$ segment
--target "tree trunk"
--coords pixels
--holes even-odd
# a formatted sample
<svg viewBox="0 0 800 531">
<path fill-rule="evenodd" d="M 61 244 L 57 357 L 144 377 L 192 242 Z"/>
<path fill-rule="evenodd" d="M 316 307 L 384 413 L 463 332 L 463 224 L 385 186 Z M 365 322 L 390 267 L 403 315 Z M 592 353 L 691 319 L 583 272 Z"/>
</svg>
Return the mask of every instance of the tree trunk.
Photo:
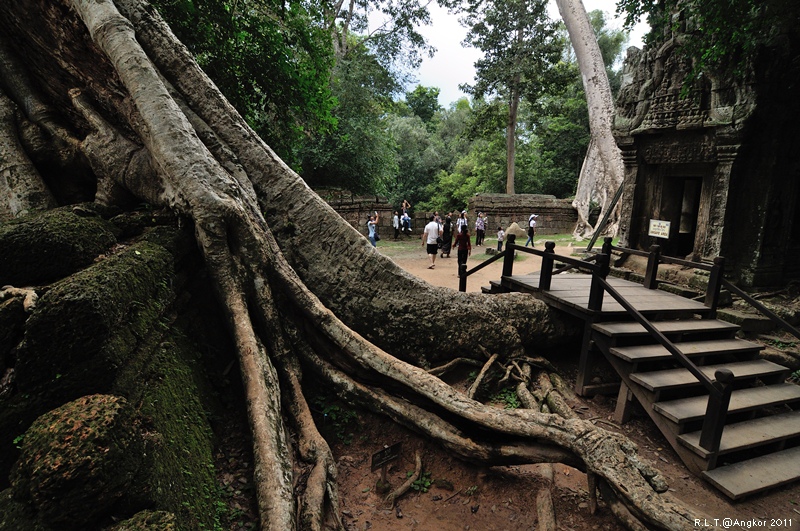
<svg viewBox="0 0 800 531">
<path fill-rule="evenodd" d="M 333 455 L 313 424 L 302 388 L 304 372 L 312 372 L 350 400 L 376 410 L 436 440 L 469 460 L 489 464 L 565 461 L 598 474 L 633 516 L 655 529 L 691 528 L 692 512 L 659 494 L 664 490 L 657 471 L 641 460 L 629 440 L 578 419 L 564 419 L 531 411 L 502 411 L 467 398 L 424 369 L 467 353 L 478 360 L 494 355 L 504 364 L 525 355 L 525 349 L 555 342 L 577 331 L 532 297 L 519 294 L 489 296 L 433 287 L 397 268 L 329 207 L 256 136 L 177 41 L 155 11 L 141 0 L 33 0 L 3 3 L 0 36 L 27 70 L 23 75 L 1 62 L 3 88 L 22 114 L 59 144 L 60 164 L 82 160 L 96 185 L 81 189 L 108 203 L 117 200 L 121 189 L 150 204 L 171 209 L 192 225 L 226 316 L 243 375 L 254 449 L 261 530 L 322 529 L 326 521 L 341 529 Z M 458 322 L 438 318 L 444 305 L 460 316 Z M 443 336 L 453 339 L 433 353 L 429 347 Z M 41 93 L 39 113 L 25 104 Z M 8 212 L 14 212 L 4 188 L 0 198 Z M 3 158 L 11 149 L 3 142 Z M 295 477 L 297 467 L 308 472 Z"/>
<path fill-rule="evenodd" d="M 601 219 L 617 189 L 623 183 L 624 169 L 621 153 L 611 133 L 614 109 L 611 91 L 604 63 L 591 23 L 581 0 L 556 0 L 559 11 L 568 31 L 581 73 L 587 98 L 591 137 L 590 144 L 580 173 L 573 207 L 577 209 L 579 220 L 575 230 L 576 236 L 590 237 L 596 228 L 588 221 L 592 203 L 597 203 L 601 208 Z M 606 234 L 615 235 L 618 229 L 619 216 L 617 208 L 610 217 L 605 230 Z"/>
<path fill-rule="evenodd" d="M 506 132 L 507 140 L 507 173 L 506 194 L 515 194 L 515 156 L 516 138 L 515 134 L 520 96 L 519 91 L 516 87 L 518 86 L 519 76 L 517 76 L 512 86 L 509 107 L 509 113 Z"/>
</svg>

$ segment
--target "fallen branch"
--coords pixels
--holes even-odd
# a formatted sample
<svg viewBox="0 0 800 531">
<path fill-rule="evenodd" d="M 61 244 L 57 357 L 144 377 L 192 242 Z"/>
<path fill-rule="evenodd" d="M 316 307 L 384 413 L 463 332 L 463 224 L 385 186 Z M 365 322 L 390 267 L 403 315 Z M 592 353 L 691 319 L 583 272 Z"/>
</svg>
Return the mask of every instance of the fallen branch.
<svg viewBox="0 0 800 531">
<path fill-rule="evenodd" d="M 411 476 L 399 487 L 388 495 L 385 500 L 392 509 L 394 507 L 396 500 L 406 493 L 419 478 L 422 472 L 422 463 L 420 454 L 417 450 L 415 454 L 415 470 Z"/>
<path fill-rule="evenodd" d="M 480 372 L 473 383 L 467 391 L 467 398 L 473 399 L 476 392 L 479 386 L 493 363 L 495 362 L 499 355 L 494 353 L 484 365 Z"/>
<path fill-rule="evenodd" d="M 469 358 L 457 358 L 445 364 L 438 367 L 433 368 L 427 371 L 430 375 L 441 376 L 446 373 L 453 369 L 459 365 L 465 364 L 478 367 L 480 367 L 484 364 L 478 360 L 473 359 Z"/>
</svg>

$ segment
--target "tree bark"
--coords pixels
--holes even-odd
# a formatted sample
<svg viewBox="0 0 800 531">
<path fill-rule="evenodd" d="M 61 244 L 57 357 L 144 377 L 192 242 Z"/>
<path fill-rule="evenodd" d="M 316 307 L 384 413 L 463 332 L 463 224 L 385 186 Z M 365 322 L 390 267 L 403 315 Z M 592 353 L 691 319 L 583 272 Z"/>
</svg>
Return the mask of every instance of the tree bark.
<svg viewBox="0 0 800 531">
<path fill-rule="evenodd" d="M 573 207 L 577 209 L 579 220 L 575 230 L 577 236 L 590 237 L 596 228 L 588 221 L 592 203 L 597 203 L 601 209 L 601 218 L 608 208 L 611 200 L 624 178 L 624 167 L 621 154 L 611 132 L 614 111 L 612 95 L 604 63 L 591 23 L 581 0 L 556 0 L 559 12 L 566 26 L 580 69 L 587 98 L 591 137 L 589 147 L 580 173 Z M 605 233 L 613 236 L 617 233 L 619 220 L 616 208 L 609 218 Z"/>
<path fill-rule="evenodd" d="M 487 464 L 568 462 L 597 474 L 639 518 L 658 529 L 682 529 L 691 524 L 691 512 L 662 496 L 658 472 L 641 460 L 629 440 L 583 421 L 526 411 L 502 411 L 470 399 L 425 370 L 430 364 L 468 354 L 475 359 L 490 351 L 503 361 L 539 344 L 556 342 L 577 331 L 534 298 L 519 294 L 488 296 L 435 288 L 406 273 L 384 257 L 313 192 L 258 138 L 200 69 L 152 8 L 139 0 L 34 0 L 5 3 L 0 10 L 0 34 L 17 57 L 25 56 L 30 81 L 5 84 L 10 98 L 41 128 L 53 123 L 51 112 L 39 117 L 21 105 L 33 84 L 64 126 L 56 136 L 77 150 L 98 182 L 107 179 L 142 200 L 173 210 L 193 226 L 236 347 L 244 380 L 256 467 L 256 486 L 262 530 L 322 529 L 327 521 L 340 528 L 334 459 L 310 418 L 301 385 L 302 372 L 309 370 L 349 400 L 368 406 L 434 439 L 468 459 Z M 438 318 L 445 304 L 460 316 L 458 323 Z M 298 467 L 310 471 L 302 490 L 293 484 Z M 446 347 L 429 350 L 443 335 L 454 339 Z M 13 68 L 4 68 L 0 77 L 20 81 Z"/>
</svg>

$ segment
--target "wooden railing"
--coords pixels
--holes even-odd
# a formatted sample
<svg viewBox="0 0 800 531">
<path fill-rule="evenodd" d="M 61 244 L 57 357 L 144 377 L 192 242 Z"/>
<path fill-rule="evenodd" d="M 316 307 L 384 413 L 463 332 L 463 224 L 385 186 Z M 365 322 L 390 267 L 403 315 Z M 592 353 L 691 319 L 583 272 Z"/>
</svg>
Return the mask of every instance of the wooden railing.
<svg viewBox="0 0 800 531">
<path fill-rule="evenodd" d="M 502 277 L 512 277 L 515 252 L 519 251 L 540 256 L 542 261 L 538 288 L 549 291 L 553 274 L 558 274 L 571 269 L 576 269 L 587 272 L 592 275 L 588 306 L 591 311 L 602 311 L 603 297 L 606 292 L 623 307 L 630 316 L 642 326 L 659 343 L 664 347 L 677 362 L 689 371 L 708 392 L 709 398 L 701 432 L 700 445 L 714 457 L 718 453 L 722 434 L 725 424 L 732 391 L 733 373 L 725 368 L 716 370 L 714 381 L 705 375 L 688 357 L 612 286 L 607 280 L 610 269 L 610 258 L 614 250 L 647 257 L 648 263 L 643 284 L 647 289 L 656 289 L 659 263 L 670 263 L 709 271 L 709 280 L 704 303 L 712 310 L 708 313 L 715 317 L 721 287 L 723 280 L 722 275 L 724 260 L 720 257 L 715 258 L 712 263 L 694 262 L 660 255 L 660 246 L 654 246 L 647 252 L 613 246 L 611 237 L 605 237 L 601 252 L 583 260 L 555 254 L 555 242 L 546 242 L 544 251 L 516 245 L 512 234 L 504 251 L 468 271 L 464 263 L 459 273 L 459 291 L 466 291 L 466 279 L 471 274 L 502 258 L 503 262 Z M 565 265 L 554 270 L 556 260 Z"/>
<path fill-rule="evenodd" d="M 780 328 L 790 333 L 800 340 L 800 331 L 773 312 L 754 298 L 726 279 L 722 279 L 722 282 L 728 290 L 737 295 L 775 323 Z"/>
<path fill-rule="evenodd" d="M 718 369 L 715 373 L 715 381 L 710 379 L 684 354 L 640 312 L 603 278 L 600 282 L 604 290 L 610 294 L 626 311 L 635 320 L 685 368 L 703 385 L 709 394 L 709 398 L 702 428 L 700 440 L 700 446 L 712 454 L 716 454 L 719 449 L 722 433 L 725 424 L 732 391 L 733 373 L 727 368 Z"/>
</svg>

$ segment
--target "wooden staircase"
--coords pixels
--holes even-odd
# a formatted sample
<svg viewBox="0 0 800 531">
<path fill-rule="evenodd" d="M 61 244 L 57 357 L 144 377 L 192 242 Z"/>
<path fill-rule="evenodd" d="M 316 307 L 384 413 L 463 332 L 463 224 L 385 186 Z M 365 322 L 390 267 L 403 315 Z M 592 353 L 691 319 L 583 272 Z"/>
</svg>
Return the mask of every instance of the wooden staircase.
<svg viewBox="0 0 800 531">
<path fill-rule="evenodd" d="M 629 419 L 634 400 L 638 401 L 689 469 L 703 477 L 733 500 L 800 479 L 800 411 L 792 408 L 800 406 L 800 386 L 784 383 L 789 371 L 786 367 L 758 358 L 762 345 L 735 338 L 738 326 L 718 320 L 684 316 L 667 320 L 651 319 L 651 323 L 712 380 L 719 369 L 729 369 L 733 374 L 733 389 L 718 452 L 709 452 L 700 445 L 700 434 L 709 398 L 706 390 L 694 375 L 676 363 L 675 358 L 638 323 L 630 321 L 595 322 L 590 325 L 590 341 L 584 347 L 603 354 L 622 379 L 615 417 L 621 424 Z"/>
<path fill-rule="evenodd" d="M 575 389 L 582 396 L 619 391 L 615 417 L 620 424 L 628 420 L 635 401 L 641 405 L 689 469 L 708 481 L 734 500 L 800 479 L 800 386 L 784 383 L 789 371 L 786 367 L 758 358 L 762 345 L 736 338 L 739 326 L 715 319 L 722 287 L 739 297 L 800 340 L 800 331 L 723 277 L 724 258 L 701 262 L 662 256 L 657 245 L 648 252 L 612 246 L 612 238 L 605 237 L 602 252 L 582 260 L 555 254 L 555 242 L 546 242 L 544 250 L 517 246 L 511 234 L 504 251 L 468 271 L 465 265 L 459 272 L 459 290 L 466 291 L 467 277 L 496 260 L 504 259 L 501 279 L 482 291 L 486 293 L 522 292 L 530 294 L 552 307 L 584 321 L 585 325 Z M 707 273 L 707 288 L 702 302 L 659 290 L 658 269 L 662 262 Z M 640 284 L 630 275 L 623 278 L 609 276 L 612 252 L 647 257 L 647 269 Z M 527 274 L 514 274 L 514 257 L 518 252 L 541 256 L 541 271 Z M 596 361 L 607 360 L 619 377 L 620 383 L 603 370 L 605 383 L 594 383 Z"/>
</svg>

